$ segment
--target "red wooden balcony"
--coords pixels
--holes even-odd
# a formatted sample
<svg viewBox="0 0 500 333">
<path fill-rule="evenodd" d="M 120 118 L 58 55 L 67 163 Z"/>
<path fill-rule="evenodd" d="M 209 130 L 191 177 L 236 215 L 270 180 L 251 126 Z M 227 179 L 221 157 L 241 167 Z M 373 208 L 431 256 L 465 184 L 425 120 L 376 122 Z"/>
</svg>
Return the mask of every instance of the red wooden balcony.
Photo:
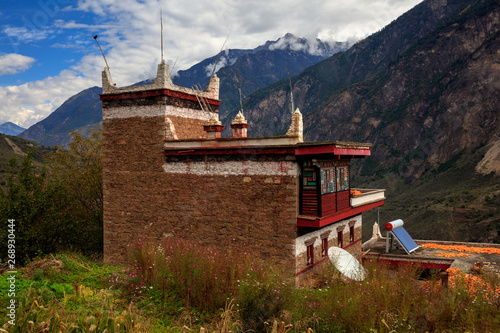
<svg viewBox="0 0 500 333">
<path fill-rule="evenodd" d="M 301 209 L 300 214 L 297 219 L 297 227 L 312 227 L 319 228 L 339 221 L 359 214 L 363 212 L 383 205 L 385 198 L 383 189 L 352 189 L 352 191 L 342 191 L 320 195 L 317 191 L 303 191 L 301 194 Z M 362 193 L 357 195 L 351 194 L 358 192 Z"/>
</svg>

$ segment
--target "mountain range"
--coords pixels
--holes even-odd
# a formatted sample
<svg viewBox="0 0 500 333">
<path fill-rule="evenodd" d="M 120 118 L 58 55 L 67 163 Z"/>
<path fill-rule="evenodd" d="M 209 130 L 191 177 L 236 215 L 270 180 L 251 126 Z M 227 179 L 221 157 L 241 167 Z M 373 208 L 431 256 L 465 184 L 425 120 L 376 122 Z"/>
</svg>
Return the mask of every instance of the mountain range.
<svg viewBox="0 0 500 333">
<path fill-rule="evenodd" d="M 8 135 L 12 135 L 14 136 L 19 134 L 26 130 L 26 129 L 19 126 L 11 122 L 7 122 L 0 125 L 0 133 L 2 133 Z"/>
<path fill-rule="evenodd" d="M 399 218 L 408 219 L 408 228 L 416 237 L 465 241 L 500 241 L 500 181 L 499 116 L 500 94 L 500 14 L 498 1 L 490 0 L 428 0 L 421 3 L 378 32 L 357 43 L 347 50 L 336 54 L 308 68 L 292 79 L 294 102 L 304 115 L 305 138 L 309 141 L 336 140 L 373 143 L 372 156 L 353 168 L 352 174 L 358 184 L 386 188 L 388 197 L 382 216 L 386 221 Z M 244 108 L 245 116 L 249 122 L 249 136 L 259 136 L 285 132 L 291 118 L 291 100 L 288 80 L 281 80 L 255 92 L 245 101 Z M 229 114 L 223 121 L 227 125 L 235 114 Z M 371 234 L 370 225 L 366 224 L 365 237 Z M 369 220 L 376 217 L 367 213 Z"/>
<path fill-rule="evenodd" d="M 371 188 L 386 188 L 386 203 L 379 216 L 385 221 L 402 218 L 410 233 L 417 238 L 445 239 L 459 241 L 500 242 L 500 140 L 499 117 L 500 93 L 500 5 L 497 0 L 426 0 L 376 33 L 348 48 L 342 44 L 333 45 L 305 41 L 289 35 L 253 50 L 230 50 L 221 56 L 218 75 L 221 79 L 221 120 L 227 126 L 239 110 L 239 82 L 246 98 L 242 107 L 249 126 L 249 136 L 264 136 L 285 133 L 291 118 L 291 100 L 287 63 L 292 77 L 294 103 L 304 115 L 305 137 L 307 141 L 335 140 L 373 143 L 372 156 L 354 164 L 351 171 L 353 185 Z M 184 86 L 204 85 L 215 61 L 215 56 L 174 77 L 174 83 Z M 50 137 L 51 129 L 34 131 L 41 122 L 22 134 L 36 133 Z M 53 128 L 64 128 L 55 122 L 70 124 L 73 117 L 63 120 L 55 118 Z M 364 223 L 364 237 L 371 235 L 371 223 Z M 372 221 L 378 218 L 375 211 L 366 214 L 365 221 Z M 100 111 L 100 105 L 95 103 L 96 110 Z"/>
<path fill-rule="evenodd" d="M 220 96 L 223 101 L 220 108 L 221 117 L 233 110 L 239 108 L 240 101 L 238 88 L 241 86 L 243 96 L 249 95 L 254 91 L 282 78 L 297 74 L 306 68 L 338 52 L 349 48 L 346 42 L 325 43 L 317 39 L 312 41 L 289 34 L 285 36 L 275 41 L 268 41 L 264 44 L 254 49 L 228 49 L 218 55 L 208 58 L 186 70 L 180 70 L 172 79 L 176 85 L 187 87 L 199 86 L 205 88 L 216 63 L 217 74 L 221 80 Z M 69 130 L 84 130 L 102 121 L 102 104 L 99 98 L 101 87 L 91 87 L 70 98 L 45 119 L 30 127 L 19 136 L 23 138 L 35 141 L 46 146 L 65 145 L 70 141 Z M 144 84 L 151 83 L 152 79 L 135 84 Z"/>
<path fill-rule="evenodd" d="M 430 0 L 423 2 L 380 31 L 350 48 L 308 68 L 293 79 L 295 102 L 305 117 L 306 138 L 311 141 L 332 140 L 364 141 L 373 143 L 374 161 L 380 165 L 374 171 L 396 168 L 398 174 L 408 179 L 415 179 L 427 170 L 446 162 L 464 149 L 473 149 L 498 139 L 492 133 L 498 134 L 498 116 L 500 71 L 498 66 L 499 30 L 498 1 Z M 291 119 L 288 81 L 280 81 L 253 94 L 244 106 L 246 118 L 251 121 L 249 131 L 253 136 L 284 132 Z"/>
</svg>

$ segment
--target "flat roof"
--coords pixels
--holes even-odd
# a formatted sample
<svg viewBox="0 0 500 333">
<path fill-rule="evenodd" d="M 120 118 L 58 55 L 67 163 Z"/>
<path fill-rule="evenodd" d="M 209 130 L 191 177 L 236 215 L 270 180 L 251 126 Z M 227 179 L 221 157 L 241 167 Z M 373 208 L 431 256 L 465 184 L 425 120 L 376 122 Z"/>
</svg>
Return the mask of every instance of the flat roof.
<svg viewBox="0 0 500 333">
<path fill-rule="evenodd" d="M 282 153 L 290 154 L 299 156 L 304 155 L 319 155 L 326 154 L 342 156 L 369 156 L 371 144 L 365 143 L 344 142 L 340 141 L 312 142 L 299 142 L 299 138 L 295 136 L 276 136 L 272 137 L 258 137 L 236 138 L 199 139 L 166 140 L 164 144 L 165 155 L 176 155 L 180 153 L 188 155 L 191 154 L 218 154 L 243 152 L 245 150 L 259 150 L 263 152 L 270 149 L 281 149 Z"/>
<path fill-rule="evenodd" d="M 409 256 L 402 248 L 391 250 L 390 254 L 385 253 L 386 247 L 386 238 L 380 238 L 374 242 L 371 239 L 363 244 L 363 251 L 369 251 L 365 256 L 366 259 L 375 259 L 390 264 L 399 265 L 412 264 L 430 268 L 445 269 L 445 266 L 456 267 L 467 273 L 471 271 L 472 266 L 477 263 L 481 263 L 483 271 L 500 274 L 500 244 L 486 243 L 477 243 L 459 242 L 428 240 L 416 240 L 417 245 L 421 246 Z"/>
</svg>

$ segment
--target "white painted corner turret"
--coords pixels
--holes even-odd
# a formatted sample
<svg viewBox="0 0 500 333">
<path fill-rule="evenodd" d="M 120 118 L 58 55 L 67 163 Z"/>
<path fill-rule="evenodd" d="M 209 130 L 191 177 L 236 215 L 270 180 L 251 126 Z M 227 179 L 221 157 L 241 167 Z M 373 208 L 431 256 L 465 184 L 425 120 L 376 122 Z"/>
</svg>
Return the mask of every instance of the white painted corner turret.
<svg viewBox="0 0 500 333">
<path fill-rule="evenodd" d="M 166 89 L 191 95 L 195 95 L 199 98 L 205 98 L 217 100 L 219 99 L 219 86 L 220 82 L 219 78 L 215 75 L 211 78 L 207 90 L 203 91 L 198 91 L 194 89 L 178 86 L 173 83 L 170 73 L 169 66 L 163 59 L 157 69 L 157 74 L 152 84 L 144 85 L 137 85 L 121 87 L 117 87 L 115 83 L 112 80 L 109 68 L 105 68 L 102 73 L 102 94 L 129 93 L 154 90 Z"/>
<path fill-rule="evenodd" d="M 292 115 L 292 121 L 290 126 L 286 134 L 286 136 L 291 136 L 298 137 L 298 142 L 303 142 L 303 120 L 302 115 L 299 109 L 297 107 Z"/>
<path fill-rule="evenodd" d="M 380 230 L 379 225 L 377 222 L 374 222 L 372 232 L 372 236 L 369 240 L 362 244 L 362 250 L 364 251 L 368 249 L 373 245 L 379 240 L 383 238 Z"/>
<path fill-rule="evenodd" d="M 211 78 L 207 89 L 206 91 L 209 95 L 210 98 L 217 100 L 219 99 L 220 81 L 220 80 L 215 73 Z"/>
<path fill-rule="evenodd" d="M 243 111 L 239 111 L 235 118 L 234 119 L 231 124 L 247 124 L 247 122 L 242 112 Z"/>
<path fill-rule="evenodd" d="M 156 88 L 172 88 L 175 86 L 174 85 L 171 78 L 169 70 L 169 65 L 165 63 L 164 59 L 159 65 L 158 63 L 157 71 L 157 75 L 152 85 Z"/>
<path fill-rule="evenodd" d="M 222 124 L 218 117 L 218 114 L 213 114 L 210 118 L 205 125 L 206 126 L 221 126 Z"/>
<path fill-rule="evenodd" d="M 102 93 L 112 92 L 113 88 L 116 88 L 116 84 L 114 83 L 113 83 L 110 72 L 109 67 L 105 67 L 105 68 L 102 72 Z"/>
<path fill-rule="evenodd" d="M 240 110 L 232 122 L 231 125 L 232 130 L 233 134 L 233 138 L 237 138 L 241 139 L 243 138 L 247 138 L 247 134 L 248 124 L 243 114 L 242 110 Z"/>
</svg>

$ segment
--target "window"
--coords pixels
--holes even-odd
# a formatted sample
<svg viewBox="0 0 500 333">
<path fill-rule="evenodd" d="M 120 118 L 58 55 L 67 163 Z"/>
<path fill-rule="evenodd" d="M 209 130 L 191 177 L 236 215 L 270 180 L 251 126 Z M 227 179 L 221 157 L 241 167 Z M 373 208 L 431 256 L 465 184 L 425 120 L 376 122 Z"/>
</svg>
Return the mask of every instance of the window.
<svg viewBox="0 0 500 333">
<path fill-rule="evenodd" d="M 312 265 L 314 262 L 314 245 L 312 244 L 307 246 L 307 265 Z"/>
<path fill-rule="evenodd" d="M 322 257 L 326 257 L 328 254 L 328 239 L 327 237 L 322 239 Z"/>
<path fill-rule="evenodd" d="M 316 161 L 316 166 L 320 168 L 321 194 L 335 193 L 336 189 L 336 171 L 335 173 L 336 162 L 332 160 L 324 160 L 322 161 Z"/>
<path fill-rule="evenodd" d="M 354 226 L 353 225 L 349 227 L 350 233 L 350 242 L 353 243 L 355 238 Z"/>
<path fill-rule="evenodd" d="M 343 246 L 343 233 L 340 229 L 340 231 L 338 231 L 338 237 L 337 235 L 338 243 L 338 247 L 342 248 Z"/>
<path fill-rule="evenodd" d="M 314 166 L 313 167 L 312 162 L 304 162 L 303 171 L 303 189 L 306 190 L 316 190 L 316 170 Z"/>
<path fill-rule="evenodd" d="M 349 189 L 349 177 L 348 166 L 337 167 L 337 191 L 344 191 Z"/>
<path fill-rule="evenodd" d="M 335 168 L 322 168 L 321 171 L 321 184 L 322 194 L 331 193 L 335 192 L 336 191 L 335 180 Z"/>
</svg>

